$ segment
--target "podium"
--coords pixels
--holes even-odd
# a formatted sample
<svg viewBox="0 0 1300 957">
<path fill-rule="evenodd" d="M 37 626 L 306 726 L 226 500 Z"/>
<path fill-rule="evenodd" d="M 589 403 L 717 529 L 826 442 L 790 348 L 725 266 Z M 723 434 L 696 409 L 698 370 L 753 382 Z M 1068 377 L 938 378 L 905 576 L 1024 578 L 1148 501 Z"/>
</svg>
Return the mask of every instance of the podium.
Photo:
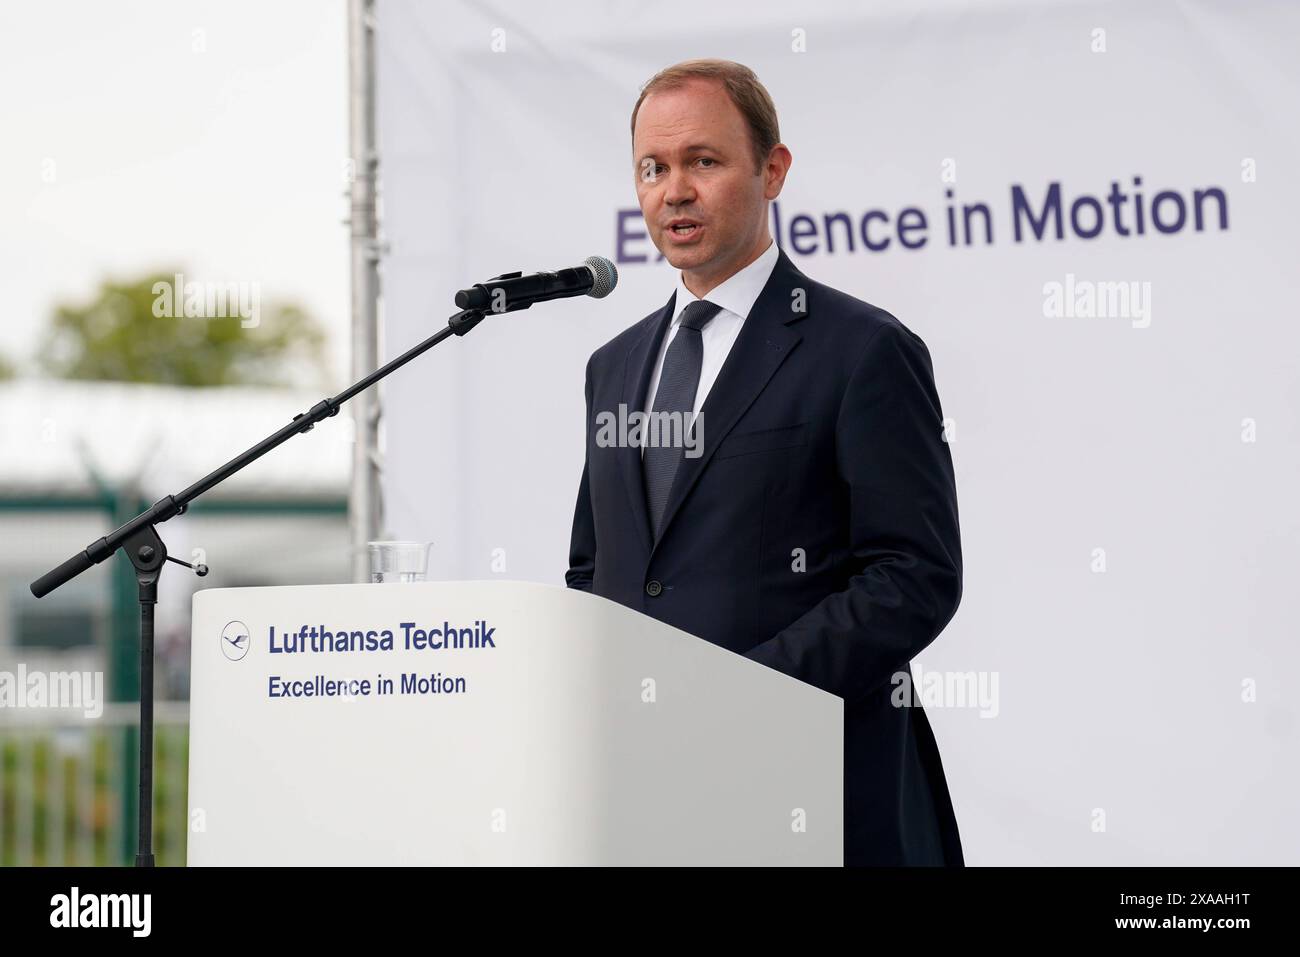
<svg viewBox="0 0 1300 957">
<path fill-rule="evenodd" d="M 837 865 L 843 861 L 843 700 L 603 598 L 560 587 L 518 582 L 465 582 L 212 589 L 196 593 L 193 606 L 188 861 L 195 865 Z"/>
</svg>

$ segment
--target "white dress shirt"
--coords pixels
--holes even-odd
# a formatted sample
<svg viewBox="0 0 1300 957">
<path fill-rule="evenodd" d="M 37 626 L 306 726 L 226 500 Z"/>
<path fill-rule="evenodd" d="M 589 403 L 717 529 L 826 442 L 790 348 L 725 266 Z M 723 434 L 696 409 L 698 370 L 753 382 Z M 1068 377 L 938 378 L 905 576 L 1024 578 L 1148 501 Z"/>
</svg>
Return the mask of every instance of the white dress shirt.
<svg viewBox="0 0 1300 957">
<path fill-rule="evenodd" d="M 779 249 L 773 241 L 758 258 L 707 293 L 704 299 L 720 307 L 719 312 L 701 331 L 703 351 L 701 373 L 695 397 L 692 416 L 698 415 L 750 311 L 770 277 L 778 258 Z M 687 289 L 679 272 L 676 285 L 675 314 L 658 355 L 644 402 L 644 411 L 652 412 L 667 350 L 678 330 L 684 308 L 700 299 Z"/>
</svg>

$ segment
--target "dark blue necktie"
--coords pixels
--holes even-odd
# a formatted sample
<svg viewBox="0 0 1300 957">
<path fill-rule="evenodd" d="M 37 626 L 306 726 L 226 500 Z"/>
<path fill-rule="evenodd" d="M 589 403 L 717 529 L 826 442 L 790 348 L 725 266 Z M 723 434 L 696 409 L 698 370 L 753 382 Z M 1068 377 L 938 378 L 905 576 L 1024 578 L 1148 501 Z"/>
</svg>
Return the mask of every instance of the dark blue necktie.
<svg viewBox="0 0 1300 957">
<path fill-rule="evenodd" d="M 669 421 L 669 416 L 659 417 L 657 413 L 680 413 L 683 431 L 676 433 L 664 423 L 660 426 L 659 433 L 664 439 L 680 433 L 683 443 L 645 447 L 642 462 L 651 527 L 657 540 L 674 478 L 684 457 L 686 429 L 691 422 L 701 372 L 703 352 L 701 330 L 720 312 L 720 307 L 706 300 L 698 300 L 686 306 L 679 321 L 679 325 L 667 351 L 652 408 L 652 417 L 662 423 Z M 647 422 L 646 432 L 655 427 Z"/>
</svg>

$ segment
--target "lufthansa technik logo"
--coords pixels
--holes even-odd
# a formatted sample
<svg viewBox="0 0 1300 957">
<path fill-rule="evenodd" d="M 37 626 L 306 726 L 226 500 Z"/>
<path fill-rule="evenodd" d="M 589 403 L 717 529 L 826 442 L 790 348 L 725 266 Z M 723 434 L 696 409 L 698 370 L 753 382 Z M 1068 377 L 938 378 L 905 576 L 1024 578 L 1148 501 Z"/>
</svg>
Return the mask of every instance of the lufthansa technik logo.
<svg viewBox="0 0 1300 957">
<path fill-rule="evenodd" d="M 246 656 L 251 645 L 251 633 L 249 628 L 244 622 L 236 620 L 228 623 L 223 629 L 220 636 L 221 649 L 224 656 L 229 660 L 237 661 Z"/>
</svg>

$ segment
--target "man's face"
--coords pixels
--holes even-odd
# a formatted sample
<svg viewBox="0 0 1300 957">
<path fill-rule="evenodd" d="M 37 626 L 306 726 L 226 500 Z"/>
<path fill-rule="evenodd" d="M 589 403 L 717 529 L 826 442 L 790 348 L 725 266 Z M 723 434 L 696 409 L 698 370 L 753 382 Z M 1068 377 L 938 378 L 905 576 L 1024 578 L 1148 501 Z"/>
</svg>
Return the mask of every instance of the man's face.
<svg viewBox="0 0 1300 957">
<path fill-rule="evenodd" d="M 780 162 L 756 172 L 748 125 L 720 82 L 700 79 L 677 88 L 651 93 L 642 103 L 636 118 L 633 143 L 638 199 L 652 241 L 675 268 L 682 270 L 692 292 L 702 295 L 695 287 L 711 288 L 757 257 L 768 244 L 767 200 L 779 194 L 785 171 Z"/>
</svg>

